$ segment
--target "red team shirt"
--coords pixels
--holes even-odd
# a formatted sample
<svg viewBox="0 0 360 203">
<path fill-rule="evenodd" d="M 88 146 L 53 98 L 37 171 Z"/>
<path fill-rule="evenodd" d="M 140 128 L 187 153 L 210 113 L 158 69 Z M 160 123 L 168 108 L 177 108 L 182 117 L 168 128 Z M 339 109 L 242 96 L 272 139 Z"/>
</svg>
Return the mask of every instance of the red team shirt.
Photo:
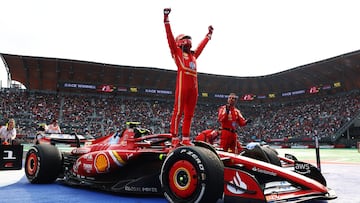
<svg viewBox="0 0 360 203">
<path fill-rule="evenodd" d="M 218 119 L 221 124 L 221 128 L 222 128 L 221 132 L 220 147 L 221 148 L 225 151 L 236 153 L 239 153 L 241 149 L 241 146 L 237 139 L 237 135 L 235 131 L 238 126 L 244 126 L 246 125 L 246 121 L 239 110 L 238 109 L 234 107 L 230 107 L 229 113 L 227 115 L 226 110 L 226 105 L 219 107 L 218 114 Z"/>
<path fill-rule="evenodd" d="M 244 117 L 243 117 L 241 113 L 238 109 L 234 107 L 230 107 L 230 109 L 229 114 L 226 114 L 226 105 L 222 106 L 221 106 L 218 111 L 218 119 L 221 124 L 221 126 L 223 129 L 228 128 L 226 129 L 236 130 L 236 127 L 239 126 L 244 126 L 246 125 L 246 121 Z"/>
</svg>

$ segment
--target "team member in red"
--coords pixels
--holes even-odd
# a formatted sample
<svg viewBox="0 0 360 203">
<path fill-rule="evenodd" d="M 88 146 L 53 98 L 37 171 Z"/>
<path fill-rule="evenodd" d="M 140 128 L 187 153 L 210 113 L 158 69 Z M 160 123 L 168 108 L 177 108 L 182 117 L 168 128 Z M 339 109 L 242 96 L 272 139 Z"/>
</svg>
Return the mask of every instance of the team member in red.
<svg viewBox="0 0 360 203">
<path fill-rule="evenodd" d="M 239 126 L 244 126 L 252 121 L 250 120 L 246 120 L 241 113 L 240 110 L 235 107 L 236 102 L 238 97 L 237 97 L 235 93 L 230 93 L 227 104 L 222 106 L 218 109 L 218 119 L 221 124 L 221 129 L 220 146 L 224 151 L 236 153 L 236 154 L 240 152 L 239 146 L 237 138 L 236 129 Z"/>
<path fill-rule="evenodd" d="M 212 145 L 216 144 L 215 143 L 215 142 L 220 135 L 221 134 L 221 130 L 215 129 L 206 129 L 208 130 L 204 130 L 198 134 L 195 138 L 196 141 L 203 141 L 208 143 Z M 242 150 L 241 142 L 237 140 L 236 142 L 236 146 L 235 153 L 239 154 Z M 220 141 L 221 143 L 221 139 L 220 137 Z"/>
<path fill-rule="evenodd" d="M 175 145 L 179 144 L 180 140 L 177 136 L 178 134 L 179 125 L 182 115 L 184 115 L 182 126 L 182 144 L 186 145 L 190 145 L 190 131 L 192 119 L 193 117 L 198 96 L 197 68 L 196 64 L 196 60 L 199 56 L 208 42 L 211 38 L 213 31 L 213 27 L 209 26 L 207 35 L 201 42 L 195 50 L 191 50 L 192 46 L 191 37 L 187 35 L 181 34 L 174 38 L 169 21 L 169 14 L 172 10 L 169 8 L 164 8 L 164 21 L 166 33 L 172 57 L 177 65 L 177 75 L 174 107 L 171 121 L 170 132 L 173 136 L 172 144 Z"/>
<path fill-rule="evenodd" d="M 203 141 L 208 143 L 212 145 L 214 144 L 214 142 L 220 134 L 220 131 L 217 129 L 208 129 L 206 130 L 205 130 L 199 133 L 195 138 L 196 141 Z"/>
</svg>

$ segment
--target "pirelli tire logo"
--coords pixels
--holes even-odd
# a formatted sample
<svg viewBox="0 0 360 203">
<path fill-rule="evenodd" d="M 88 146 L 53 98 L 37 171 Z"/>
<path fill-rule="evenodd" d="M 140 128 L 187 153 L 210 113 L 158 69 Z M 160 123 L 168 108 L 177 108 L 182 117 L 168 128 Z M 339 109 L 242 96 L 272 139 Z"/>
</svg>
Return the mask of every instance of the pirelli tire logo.
<svg viewBox="0 0 360 203">
<path fill-rule="evenodd" d="M 0 153 L 1 157 L 0 164 L 0 170 L 20 170 L 22 167 L 23 147 L 22 145 L 0 145 Z"/>
<path fill-rule="evenodd" d="M 205 172 L 205 168 L 203 164 L 201 159 L 200 158 L 197 154 L 190 150 L 185 148 L 180 151 L 180 154 L 186 154 L 189 158 L 193 159 L 194 163 L 196 163 L 196 164 L 199 169 L 201 173 L 204 172 Z"/>
</svg>

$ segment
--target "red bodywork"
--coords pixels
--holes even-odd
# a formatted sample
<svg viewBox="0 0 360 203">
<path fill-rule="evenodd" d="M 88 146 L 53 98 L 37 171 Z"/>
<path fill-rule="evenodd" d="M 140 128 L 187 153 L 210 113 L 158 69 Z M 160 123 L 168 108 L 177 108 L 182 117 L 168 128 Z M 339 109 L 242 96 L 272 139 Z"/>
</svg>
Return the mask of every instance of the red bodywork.
<svg viewBox="0 0 360 203">
<path fill-rule="evenodd" d="M 224 172 L 224 195 L 227 200 L 226 202 L 237 202 L 237 200 L 252 199 L 256 199 L 262 202 L 274 202 L 287 201 L 290 199 L 299 199 L 304 198 L 304 201 L 308 199 L 314 199 L 314 197 L 322 197 L 325 199 L 335 199 L 336 197 L 335 193 L 324 185 L 317 181 L 295 172 L 286 167 L 293 166 L 296 161 L 283 157 L 280 158 L 283 163 L 282 167 L 267 163 L 243 156 L 238 155 L 231 153 L 218 151 L 217 153 L 223 161 L 225 169 Z M 275 177 L 273 182 L 289 182 L 284 185 L 285 190 L 273 192 L 266 192 L 266 187 L 262 188 L 260 183 L 254 177 L 254 173 L 261 174 L 265 176 Z M 242 192 L 231 187 L 231 185 L 236 183 L 243 188 L 247 188 L 248 192 Z M 241 170 L 236 170 L 237 166 L 241 168 Z M 292 185 L 296 185 L 299 187 L 289 186 Z M 279 183 L 280 185 L 285 183 Z"/>
<path fill-rule="evenodd" d="M 165 134 L 147 135 L 135 138 L 134 129 L 126 129 L 120 136 L 115 133 L 96 140 L 91 145 L 73 149 L 71 153 L 74 155 L 80 156 L 73 166 L 73 173 L 80 176 L 93 177 L 103 173 L 109 173 L 117 170 L 133 160 L 135 160 L 141 155 L 145 153 L 159 153 L 159 159 L 165 158 L 170 149 L 165 143 L 164 141 L 171 139 L 171 134 Z M 160 144 L 153 144 L 157 142 Z"/>
</svg>

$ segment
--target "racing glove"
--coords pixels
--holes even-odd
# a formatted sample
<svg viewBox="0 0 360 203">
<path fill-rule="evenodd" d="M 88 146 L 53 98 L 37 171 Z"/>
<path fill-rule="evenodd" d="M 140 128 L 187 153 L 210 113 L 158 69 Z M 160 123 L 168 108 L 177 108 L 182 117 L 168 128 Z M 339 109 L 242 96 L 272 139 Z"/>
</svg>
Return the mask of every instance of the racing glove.
<svg viewBox="0 0 360 203">
<path fill-rule="evenodd" d="M 164 23 L 168 23 L 169 21 L 169 16 L 168 16 L 170 13 L 171 12 L 171 8 L 165 8 L 163 12 L 164 12 Z"/>
<path fill-rule="evenodd" d="M 207 36 L 210 40 L 212 36 L 212 34 L 214 29 L 212 25 L 211 24 L 208 28 L 208 32 Z"/>
<path fill-rule="evenodd" d="M 247 119 L 246 122 L 246 124 L 248 124 L 252 122 L 252 120 L 251 119 Z"/>
</svg>

